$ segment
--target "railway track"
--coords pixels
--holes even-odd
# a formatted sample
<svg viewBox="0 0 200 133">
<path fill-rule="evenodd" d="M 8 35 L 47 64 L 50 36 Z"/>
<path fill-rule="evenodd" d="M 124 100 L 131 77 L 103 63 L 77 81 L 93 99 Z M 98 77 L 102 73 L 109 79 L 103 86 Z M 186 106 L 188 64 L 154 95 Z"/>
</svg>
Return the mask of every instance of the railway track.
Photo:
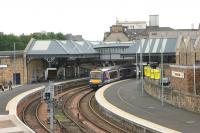
<svg viewBox="0 0 200 133">
<path fill-rule="evenodd" d="M 99 114 L 96 110 L 94 105 L 96 104 L 94 96 L 95 92 L 90 89 L 89 90 L 87 86 L 81 86 L 77 87 L 73 87 L 62 93 L 55 96 L 57 103 L 55 109 L 55 113 L 54 117 L 55 117 L 57 122 L 59 125 L 59 130 L 56 130 L 56 133 L 58 132 L 81 133 L 91 133 L 95 132 L 100 133 L 98 132 L 105 133 L 127 133 L 127 131 L 114 124 L 113 124 L 100 115 Z M 23 122 L 36 132 L 39 133 L 46 133 L 50 132 L 50 130 L 47 123 L 40 119 L 38 111 L 41 105 L 41 101 L 40 103 L 41 98 L 37 98 L 32 102 L 25 107 L 22 114 L 22 118 Z"/>
<path fill-rule="evenodd" d="M 39 118 L 38 113 L 38 111 L 41 105 L 41 101 L 40 100 L 42 99 L 38 98 L 37 99 L 33 101 L 24 108 L 22 115 L 22 121 L 32 129 L 36 132 L 39 133 L 48 133 L 50 132 L 49 127 L 48 127 L 44 124 L 43 124 Z"/>
<path fill-rule="evenodd" d="M 79 87 L 72 90 L 67 91 L 59 96 L 57 97 L 59 98 L 61 102 L 61 106 L 57 108 L 56 118 L 57 117 L 59 118 L 57 119 L 59 122 L 61 128 L 62 126 L 62 132 L 76 133 L 80 133 L 85 132 L 85 129 L 79 124 L 77 120 L 73 118 L 71 112 L 69 108 L 71 108 L 72 109 L 69 104 L 73 96 L 86 90 L 88 90 L 87 86 L 81 86 L 83 87 Z"/>
<path fill-rule="evenodd" d="M 63 103 L 62 112 L 71 120 L 69 121 L 74 123 L 73 128 L 69 130 L 69 127 L 65 127 L 68 128 L 68 132 L 73 132 L 77 133 L 77 131 L 80 132 L 85 132 L 89 133 L 91 132 L 111 133 L 115 132 L 116 133 L 127 133 L 127 131 L 113 124 L 102 117 L 93 109 L 92 104 L 95 92 L 91 90 L 87 89 L 85 89 L 75 92 L 63 100 L 64 104 Z"/>
<path fill-rule="evenodd" d="M 93 105 L 96 105 L 95 97 L 93 96 L 95 96 L 95 92 L 93 91 L 89 93 L 88 94 L 81 98 L 79 105 L 79 109 L 82 113 L 83 116 L 90 121 L 96 126 L 102 129 L 102 127 L 104 131 L 112 133 L 114 132 L 115 133 L 126 133 L 129 132 L 125 130 L 119 126 L 114 124 L 110 121 L 100 115 L 100 112 L 96 111 L 95 107 L 97 107 Z"/>
</svg>

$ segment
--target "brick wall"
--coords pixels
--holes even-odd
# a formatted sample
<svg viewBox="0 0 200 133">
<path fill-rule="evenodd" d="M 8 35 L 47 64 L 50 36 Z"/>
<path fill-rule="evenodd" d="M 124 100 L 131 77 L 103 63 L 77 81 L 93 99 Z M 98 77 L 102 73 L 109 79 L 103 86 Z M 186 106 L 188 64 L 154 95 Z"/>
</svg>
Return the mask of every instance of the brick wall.
<svg viewBox="0 0 200 133">
<path fill-rule="evenodd" d="M 174 67 L 172 66 L 168 71 L 167 75 L 170 77 L 171 81 L 171 85 L 174 89 L 179 90 L 185 93 L 189 93 L 194 94 L 194 71 L 193 66 L 178 66 Z M 198 66 L 196 69 L 195 79 L 196 77 L 196 90 L 197 94 L 199 94 L 200 96 L 200 69 Z M 180 72 L 184 73 L 184 78 L 180 78 L 171 76 L 172 71 Z"/>
</svg>

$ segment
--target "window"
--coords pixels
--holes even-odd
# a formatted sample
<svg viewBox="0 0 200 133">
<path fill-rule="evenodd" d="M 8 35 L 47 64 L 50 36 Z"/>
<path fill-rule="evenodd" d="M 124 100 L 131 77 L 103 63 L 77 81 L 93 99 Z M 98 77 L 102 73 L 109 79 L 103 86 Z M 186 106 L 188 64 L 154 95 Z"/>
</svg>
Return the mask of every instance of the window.
<svg viewBox="0 0 200 133">
<path fill-rule="evenodd" d="M 93 79 L 101 79 L 102 75 L 101 76 L 101 72 L 91 72 L 90 74 L 90 78 Z"/>
<path fill-rule="evenodd" d="M 117 71 L 113 71 L 111 72 L 110 73 L 110 79 L 113 79 L 118 77 L 118 75 Z"/>
</svg>

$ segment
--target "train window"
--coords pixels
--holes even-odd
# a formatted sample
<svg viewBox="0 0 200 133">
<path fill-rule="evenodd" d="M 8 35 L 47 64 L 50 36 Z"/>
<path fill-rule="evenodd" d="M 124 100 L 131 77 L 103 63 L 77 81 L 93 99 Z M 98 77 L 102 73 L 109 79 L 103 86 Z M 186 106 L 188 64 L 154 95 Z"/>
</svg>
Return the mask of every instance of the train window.
<svg viewBox="0 0 200 133">
<path fill-rule="evenodd" d="M 101 79 L 102 75 L 101 76 L 101 72 L 91 72 L 90 74 L 90 78 L 93 79 Z"/>
<path fill-rule="evenodd" d="M 103 74 L 103 80 L 108 80 L 108 77 L 105 71 Z"/>
<path fill-rule="evenodd" d="M 118 77 L 118 75 L 117 71 L 113 71 L 111 72 L 110 73 L 110 79 L 113 79 Z"/>
</svg>

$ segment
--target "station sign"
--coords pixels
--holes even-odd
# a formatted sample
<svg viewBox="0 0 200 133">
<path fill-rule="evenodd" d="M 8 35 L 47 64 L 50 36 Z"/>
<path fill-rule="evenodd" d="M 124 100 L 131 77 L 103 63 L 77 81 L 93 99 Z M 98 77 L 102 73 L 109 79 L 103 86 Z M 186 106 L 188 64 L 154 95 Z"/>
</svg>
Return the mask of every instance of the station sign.
<svg viewBox="0 0 200 133">
<path fill-rule="evenodd" d="M 7 65 L 0 65 L 0 68 L 7 68 Z"/>
<path fill-rule="evenodd" d="M 184 78 L 184 73 L 182 72 L 172 71 L 172 76 L 175 77 L 180 78 Z"/>
</svg>

